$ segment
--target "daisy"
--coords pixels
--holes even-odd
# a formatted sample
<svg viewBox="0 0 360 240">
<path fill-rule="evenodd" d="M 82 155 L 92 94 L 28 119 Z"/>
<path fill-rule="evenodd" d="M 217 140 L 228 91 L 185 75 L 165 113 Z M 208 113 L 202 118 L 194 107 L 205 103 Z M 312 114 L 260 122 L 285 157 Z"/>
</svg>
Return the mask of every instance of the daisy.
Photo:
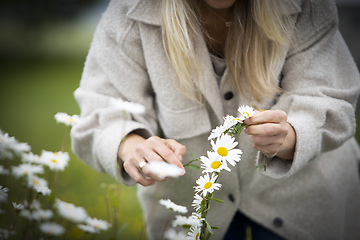
<svg viewBox="0 0 360 240">
<path fill-rule="evenodd" d="M 170 229 L 166 231 L 164 236 L 165 236 L 166 239 L 171 240 L 185 240 L 187 238 L 186 234 L 182 231 L 181 231 L 177 233 L 176 233 L 175 229 Z"/>
<path fill-rule="evenodd" d="M 188 227 L 195 226 L 199 227 L 202 226 L 202 220 L 201 220 L 194 216 L 190 216 L 188 217 L 180 215 L 176 215 L 175 218 L 176 219 L 172 222 L 172 226 L 174 227 L 179 226 Z"/>
<path fill-rule="evenodd" d="M 255 112 L 253 108 L 249 106 L 245 105 L 244 105 L 240 107 L 239 106 L 238 110 L 240 113 L 240 118 L 243 120 L 252 116 L 256 113 Z"/>
<path fill-rule="evenodd" d="M 58 236 L 64 233 L 65 231 L 65 229 L 60 225 L 56 223 L 48 222 L 44 223 L 43 222 L 40 226 L 40 230 L 44 233 L 54 236 Z"/>
<path fill-rule="evenodd" d="M 73 115 L 71 116 L 66 113 L 61 112 L 57 112 L 54 117 L 55 119 L 58 123 L 62 123 L 68 126 L 72 126 L 76 124 L 79 120 L 79 115 Z"/>
<path fill-rule="evenodd" d="M 229 115 L 225 117 L 224 118 L 224 125 L 227 126 L 228 126 L 228 128 L 232 127 L 239 123 L 241 123 L 244 121 L 240 118 L 236 118 L 233 116 Z"/>
<path fill-rule="evenodd" d="M 111 99 L 110 100 L 110 105 L 117 108 L 122 111 L 124 111 L 131 114 L 144 114 L 145 112 L 145 108 L 143 105 L 136 103 L 125 101 L 124 101 L 120 98 L 113 98 Z"/>
<path fill-rule="evenodd" d="M 36 199 L 34 199 L 31 203 L 30 205 L 26 200 L 24 201 L 23 202 L 23 206 L 24 204 L 25 208 L 33 210 L 39 210 L 41 207 L 41 203 Z"/>
<path fill-rule="evenodd" d="M 19 143 L 14 137 L 10 137 L 7 133 L 3 133 L 0 128 L 0 159 L 13 159 L 15 154 L 19 156 L 20 155 L 24 152 L 30 151 L 31 147 L 26 143 Z"/>
<path fill-rule="evenodd" d="M 53 213 L 52 211 L 48 209 L 49 210 L 44 210 L 40 209 L 35 211 L 32 213 L 32 219 L 33 219 L 37 221 L 49 220 L 50 219 L 53 217 Z"/>
<path fill-rule="evenodd" d="M 199 186 L 194 186 L 196 194 L 201 192 L 204 197 L 208 194 L 206 193 L 211 193 L 215 190 L 219 190 L 221 186 L 221 184 L 215 182 L 217 178 L 218 177 L 213 174 L 211 178 L 211 180 L 209 174 L 207 174 L 205 175 L 200 177 L 196 182 L 198 185 Z"/>
<path fill-rule="evenodd" d="M 23 209 L 20 213 L 20 216 L 26 219 L 31 220 L 32 220 L 33 217 L 31 211 L 27 209 Z"/>
<path fill-rule="evenodd" d="M 206 219 L 202 218 L 200 213 L 197 213 L 193 212 L 192 215 L 193 217 L 201 221 L 205 220 Z"/>
<path fill-rule="evenodd" d="M 16 210 L 20 210 L 20 211 L 24 209 L 24 205 L 20 203 L 18 205 L 16 202 L 12 202 L 13 206 Z"/>
<path fill-rule="evenodd" d="M 78 228 L 84 232 L 89 233 L 97 233 L 100 231 L 98 230 L 94 227 L 95 226 L 80 224 L 78 224 L 77 227 Z"/>
<path fill-rule="evenodd" d="M 51 194 L 51 189 L 50 189 L 46 186 L 39 186 L 41 187 L 37 187 L 35 190 L 39 193 L 45 196 L 47 196 Z"/>
<path fill-rule="evenodd" d="M 47 187 L 47 181 L 45 179 L 38 177 L 34 175 L 29 175 L 27 185 L 32 188 L 36 190 L 39 189 L 44 188 L 42 187 Z"/>
<path fill-rule="evenodd" d="M 196 227 L 194 226 L 192 227 L 191 227 L 188 233 L 188 239 L 194 240 L 198 240 L 200 239 L 200 235 L 201 231 L 200 227 Z"/>
<path fill-rule="evenodd" d="M 230 115 L 226 115 L 228 116 L 224 117 L 224 121 L 223 125 L 218 126 L 214 129 L 212 131 L 209 137 L 208 136 L 208 140 L 215 139 L 213 138 L 217 138 L 220 136 L 226 131 L 237 124 L 238 123 L 242 123 L 243 121 L 244 120 L 240 118 L 236 118 Z"/>
<path fill-rule="evenodd" d="M 235 139 L 228 135 L 223 135 L 218 138 L 217 139 L 215 144 L 213 140 L 211 140 L 211 144 L 214 151 L 216 153 L 224 160 L 228 161 L 232 166 L 235 166 L 235 162 L 239 162 L 241 160 L 240 155 L 243 152 L 239 149 L 234 149 L 238 144 L 235 140 Z"/>
<path fill-rule="evenodd" d="M 39 164 L 41 163 L 40 158 L 40 156 L 36 155 L 31 152 L 27 153 L 23 153 L 21 157 L 21 160 L 24 162 Z"/>
<path fill-rule="evenodd" d="M 19 178 L 24 176 L 28 176 L 28 177 L 32 176 L 36 174 L 42 174 L 44 171 L 45 170 L 41 167 L 43 166 L 36 165 L 32 165 L 27 163 L 23 163 L 18 166 L 13 166 L 12 169 L 12 174 L 17 178 Z"/>
<path fill-rule="evenodd" d="M 156 161 L 158 162 L 150 162 L 147 164 L 150 172 L 156 175 L 160 178 L 163 179 L 167 177 L 172 177 L 176 178 L 183 174 L 184 172 L 183 173 L 184 170 L 172 164 L 169 164 L 165 162 L 160 162 Z"/>
<path fill-rule="evenodd" d="M 164 206 L 168 209 L 172 209 L 170 210 L 181 213 L 187 213 L 188 210 L 187 209 L 185 206 L 178 205 L 174 203 L 169 199 L 161 199 L 160 198 L 159 203 Z"/>
<path fill-rule="evenodd" d="M 5 166 L 0 165 L 0 175 L 9 175 L 10 171 L 7 169 L 3 167 Z"/>
<path fill-rule="evenodd" d="M 195 193 L 193 202 L 192 203 L 192 207 L 196 210 L 194 211 L 199 211 L 201 208 L 201 206 L 203 199 L 199 194 Z"/>
<path fill-rule="evenodd" d="M 227 167 L 227 163 L 226 161 L 222 161 L 221 157 L 216 153 L 214 152 L 207 152 L 208 158 L 204 156 L 201 156 L 200 159 L 202 163 L 201 162 L 201 167 L 205 169 L 201 172 L 203 173 L 207 172 L 205 173 L 219 172 L 222 170 L 226 170 L 230 172 L 231 171 L 230 168 Z"/>
<path fill-rule="evenodd" d="M 96 218 L 92 218 L 88 217 L 85 221 L 88 225 L 93 227 L 97 230 L 106 230 L 104 231 L 108 230 L 109 226 L 110 228 L 111 226 L 112 225 L 105 220 L 98 219 Z"/>
<path fill-rule="evenodd" d="M 214 138 L 216 138 L 223 134 L 228 128 L 228 127 L 224 125 L 219 125 L 221 126 L 218 126 L 214 129 L 211 131 L 210 137 L 209 135 L 208 140 L 210 140 Z"/>
<path fill-rule="evenodd" d="M 0 186 L 0 202 L 5 202 L 7 199 L 8 195 L 7 191 L 8 193 L 8 188 L 6 187 L 2 188 L 4 187 Z"/>
<path fill-rule="evenodd" d="M 58 209 L 60 215 L 66 219 L 75 223 L 79 223 L 84 221 L 86 220 L 88 216 L 84 208 L 80 207 L 77 207 L 71 203 L 64 202 L 58 199 L 56 199 L 55 207 Z"/>
<path fill-rule="evenodd" d="M 63 171 L 68 164 L 69 159 L 69 154 L 66 152 L 55 152 L 47 151 L 43 150 L 40 159 L 41 157 L 41 162 L 46 165 L 52 170 L 54 170 Z"/>
</svg>

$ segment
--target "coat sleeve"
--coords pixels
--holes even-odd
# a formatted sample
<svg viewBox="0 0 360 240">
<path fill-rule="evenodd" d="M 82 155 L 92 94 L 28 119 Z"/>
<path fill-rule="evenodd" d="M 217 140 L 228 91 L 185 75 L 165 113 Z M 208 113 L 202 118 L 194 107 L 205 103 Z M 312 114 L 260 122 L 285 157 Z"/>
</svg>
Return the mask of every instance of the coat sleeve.
<svg viewBox="0 0 360 240">
<path fill-rule="evenodd" d="M 308 162 L 317 158 L 324 152 L 336 149 L 354 136 L 356 128 L 355 115 L 355 108 L 360 89 L 359 72 L 351 55 L 338 29 L 337 14 L 334 1 L 304 1 L 302 12 L 299 16 L 296 24 L 297 34 L 296 38 L 297 44 L 289 51 L 282 72 L 283 76 L 281 87 L 286 91 L 278 99 L 272 109 L 281 109 L 288 113 L 288 121 L 296 131 L 296 147 L 293 161 L 284 160 L 276 157 L 268 160 L 267 172 L 262 172 L 271 177 L 278 179 L 290 176 L 305 166 Z M 257 164 L 263 163 L 263 157 L 261 153 Z"/>
<path fill-rule="evenodd" d="M 121 179 L 127 185 L 136 183 L 123 171 L 122 166 L 118 167 L 117 158 L 118 149 L 122 139 L 129 133 L 133 131 L 146 138 L 157 133 L 158 129 L 156 117 L 153 107 L 154 94 L 152 90 L 142 54 L 141 40 L 139 36 L 137 22 L 130 20 L 126 18 L 126 10 L 112 5 L 119 4 L 118 1 L 112 1 L 97 27 L 85 64 L 83 73 L 79 88 L 75 91 L 74 95 L 81 109 L 81 117 L 79 123 L 72 128 L 71 135 L 73 152 L 81 159 L 97 171 L 105 172 L 117 179 Z M 143 105 L 146 109 L 145 115 L 132 114 L 127 116 L 109 103 L 115 98 L 120 98 L 126 101 L 135 102 Z"/>
</svg>

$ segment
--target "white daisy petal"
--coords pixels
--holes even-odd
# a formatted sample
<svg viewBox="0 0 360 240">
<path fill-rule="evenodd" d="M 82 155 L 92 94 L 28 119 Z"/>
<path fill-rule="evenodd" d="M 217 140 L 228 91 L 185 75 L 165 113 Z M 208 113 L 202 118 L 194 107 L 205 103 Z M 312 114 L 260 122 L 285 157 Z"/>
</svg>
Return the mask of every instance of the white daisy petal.
<svg viewBox="0 0 360 240">
<path fill-rule="evenodd" d="M 245 105 L 244 105 L 240 107 L 239 108 L 238 110 L 240 114 L 240 118 L 244 120 L 245 119 L 250 117 L 254 115 L 255 113 L 254 109 L 252 107 Z"/>
<path fill-rule="evenodd" d="M 40 155 L 41 163 L 49 167 L 51 171 L 52 170 L 63 171 L 68 164 L 69 160 L 70 160 L 69 155 L 67 152 L 55 152 L 47 151 L 43 150 L 41 156 Z"/>
<path fill-rule="evenodd" d="M 97 233 L 100 231 L 93 226 L 89 225 L 80 224 L 76 226 L 78 227 L 78 228 L 84 232 L 89 233 Z"/>
<path fill-rule="evenodd" d="M 65 229 L 60 225 L 56 223 L 47 222 L 45 223 L 40 224 L 40 230 L 45 233 L 49 235 L 56 236 L 58 236 L 64 233 L 65 231 Z"/>
<path fill-rule="evenodd" d="M 145 108 L 143 105 L 136 103 L 125 101 L 124 101 L 120 98 L 111 98 L 110 101 L 110 105 L 117 108 L 121 111 L 124 111 L 131 114 L 144 114 L 145 112 Z"/>
<path fill-rule="evenodd" d="M 233 138 L 226 134 L 217 138 L 216 143 L 212 140 L 211 139 L 211 144 L 214 151 L 216 153 L 221 157 L 221 159 L 225 160 L 234 167 L 237 161 L 238 163 L 241 159 L 241 157 L 242 151 L 239 149 L 234 149 L 237 145 L 239 143 L 235 142 L 235 138 Z"/>
<path fill-rule="evenodd" d="M 217 153 L 213 152 L 209 152 L 207 153 L 208 157 L 202 156 L 200 158 L 201 162 L 201 167 L 205 169 L 201 172 L 204 173 L 220 172 L 222 170 L 232 171 L 227 166 L 227 162 L 222 160 L 222 159 Z"/>
<path fill-rule="evenodd" d="M 201 208 L 201 206 L 200 206 L 203 200 L 203 199 L 200 195 L 196 193 L 194 196 L 194 199 L 192 203 L 192 207 L 193 207 L 195 211 L 199 211 Z"/>
<path fill-rule="evenodd" d="M 206 193 L 211 193 L 215 190 L 219 190 L 221 186 L 221 184 L 215 182 L 217 178 L 218 177 L 213 174 L 211 178 L 210 178 L 209 174 L 205 174 L 204 176 L 200 176 L 200 178 L 195 182 L 199 185 L 198 186 L 194 186 L 195 190 L 195 192 L 200 194 L 201 193 L 204 197 L 208 194 Z"/>
<path fill-rule="evenodd" d="M 80 207 L 76 207 L 74 204 L 70 203 L 64 202 L 58 199 L 56 199 L 55 207 L 57 208 L 60 215 L 66 219 L 75 223 L 79 223 L 84 221 L 86 220 L 88 216 L 84 208 Z"/>
<path fill-rule="evenodd" d="M 167 177 L 171 177 L 176 178 L 182 175 L 184 170 L 172 164 L 169 164 L 165 162 L 150 162 L 147 164 L 150 172 L 156 175 L 160 178 L 163 179 Z"/>
<path fill-rule="evenodd" d="M 186 240 L 187 238 L 187 237 L 185 233 L 186 232 L 181 231 L 177 233 L 175 230 L 176 229 L 170 229 L 166 231 L 164 235 L 165 239 L 172 240 Z"/>
<path fill-rule="evenodd" d="M 66 113 L 61 112 L 57 112 L 54 117 L 55 119 L 58 123 L 62 123 L 68 126 L 72 126 L 78 123 L 79 119 L 80 119 L 79 115 L 73 115 L 71 116 Z"/>
<path fill-rule="evenodd" d="M 172 223 L 172 225 L 173 227 L 180 226 L 188 227 L 195 226 L 199 227 L 202 226 L 202 220 L 200 220 L 196 217 L 194 216 L 190 216 L 188 217 L 180 215 L 176 215 L 175 218 L 175 219 Z"/>
<path fill-rule="evenodd" d="M 30 151 L 31 147 L 26 143 L 19 143 L 14 137 L 10 137 L 8 133 L 3 133 L 1 129 L 0 130 L 0 159 L 13 159 L 15 155 L 19 156 L 24 152 Z"/>
<path fill-rule="evenodd" d="M 194 226 L 190 228 L 188 234 L 188 239 L 191 240 L 199 240 L 200 238 L 201 229 L 200 227 L 196 227 Z"/>
<path fill-rule="evenodd" d="M 44 171 L 43 167 L 38 165 L 34 165 L 26 163 L 24 163 L 17 166 L 12 166 L 12 174 L 17 178 L 23 177 L 26 176 L 31 176 L 37 174 L 42 174 Z"/>
<path fill-rule="evenodd" d="M 188 210 L 187 209 L 185 206 L 178 205 L 174 203 L 169 199 L 161 199 L 160 198 L 159 203 L 164 206 L 168 209 L 170 209 L 176 212 L 183 213 L 187 213 Z"/>
<path fill-rule="evenodd" d="M 85 221 L 88 225 L 93 227 L 97 230 L 103 230 L 105 231 L 109 229 L 110 226 L 111 228 L 111 224 L 109 223 L 105 220 L 98 219 L 96 218 L 92 218 L 88 217 Z"/>
</svg>

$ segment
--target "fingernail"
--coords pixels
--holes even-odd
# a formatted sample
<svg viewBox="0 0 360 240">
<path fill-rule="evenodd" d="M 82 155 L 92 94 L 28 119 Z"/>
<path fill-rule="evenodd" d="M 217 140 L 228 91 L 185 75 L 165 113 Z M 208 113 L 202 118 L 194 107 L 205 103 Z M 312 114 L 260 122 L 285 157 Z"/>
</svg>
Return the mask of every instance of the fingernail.
<svg viewBox="0 0 360 240">
<path fill-rule="evenodd" d="M 178 158 L 181 162 L 183 160 L 183 156 L 181 155 L 179 155 Z"/>
<path fill-rule="evenodd" d="M 186 172 L 184 168 L 183 171 L 181 175 L 181 176 L 185 175 Z"/>
<path fill-rule="evenodd" d="M 248 133 L 248 128 L 244 128 L 244 132 L 247 133 Z"/>
</svg>

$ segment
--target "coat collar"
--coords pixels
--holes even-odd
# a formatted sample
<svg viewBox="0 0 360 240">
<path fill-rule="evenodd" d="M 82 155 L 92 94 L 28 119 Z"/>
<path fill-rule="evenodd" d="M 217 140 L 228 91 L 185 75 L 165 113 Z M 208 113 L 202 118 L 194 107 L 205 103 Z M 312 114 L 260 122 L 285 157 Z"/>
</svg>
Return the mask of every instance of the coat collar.
<svg viewBox="0 0 360 240">
<path fill-rule="evenodd" d="M 161 0 L 138 0 L 129 11 L 127 14 L 127 17 L 134 20 L 142 22 L 147 24 L 159 26 L 161 25 Z M 285 2 L 286 8 L 284 12 L 284 14 L 296 14 L 300 12 L 301 12 L 301 7 L 300 7 L 303 0 L 286 0 Z"/>
</svg>

